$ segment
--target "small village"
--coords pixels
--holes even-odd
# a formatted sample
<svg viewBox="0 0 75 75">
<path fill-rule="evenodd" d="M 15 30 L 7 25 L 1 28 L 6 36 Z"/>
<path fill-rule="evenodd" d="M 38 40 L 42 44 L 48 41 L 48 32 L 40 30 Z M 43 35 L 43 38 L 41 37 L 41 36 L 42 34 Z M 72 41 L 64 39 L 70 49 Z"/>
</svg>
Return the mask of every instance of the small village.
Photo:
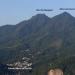
<svg viewBox="0 0 75 75">
<path fill-rule="evenodd" d="M 13 70 L 32 70 L 32 62 L 30 62 L 30 58 L 24 57 L 23 56 L 22 61 L 18 61 L 11 64 L 6 64 L 9 66 L 8 69 Z"/>
</svg>

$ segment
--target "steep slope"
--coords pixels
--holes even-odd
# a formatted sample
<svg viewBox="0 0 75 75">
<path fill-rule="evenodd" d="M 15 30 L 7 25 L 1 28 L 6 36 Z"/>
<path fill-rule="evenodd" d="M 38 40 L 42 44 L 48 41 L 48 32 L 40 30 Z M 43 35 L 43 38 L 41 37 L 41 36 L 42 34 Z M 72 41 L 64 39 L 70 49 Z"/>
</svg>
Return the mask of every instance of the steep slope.
<svg viewBox="0 0 75 75">
<path fill-rule="evenodd" d="M 48 34 L 44 37 L 46 38 L 40 40 L 39 43 L 40 44 L 41 40 L 43 45 L 44 43 L 43 49 L 44 47 L 43 51 L 46 47 L 46 49 L 54 48 L 58 50 L 63 49 L 64 47 L 65 51 L 67 47 L 68 49 L 74 47 L 74 43 L 75 37 L 74 38 L 75 30 L 75 24 L 74 26 L 75 22 L 75 18 L 73 17 L 69 14 L 65 12 L 52 18 L 48 24 L 47 25 L 47 29 L 46 30 Z"/>
<path fill-rule="evenodd" d="M 7 61 L 7 58 L 9 62 L 9 58 L 11 61 L 12 59 L 15 60 L 12 58 L 18 58 L 14 56 L 19 56 L 23 57 L 20 55 L 24 55 L 22 54 L 27 55 L 23 52 L 27 49 L 30 49 L 31 47 L 30 43 L 29 42 L 29 38 L 31 37 L 30 41 L 33 42 L 31 40 L 33 39 L 32 36 L 37 34 L 38 31 L 39 33 L 39 28 L 41 31 L 42 27 L 43 27 L 47 24 L 46 23 L 51 19 L 46 16 L 47 15 L 42 14 L 38 14 L 32 17 L 32 18 L 27 21 L 24 21 L 18 24 L 13 26 L 9 25 L 7 25 L 0 27 L 0 36 L 1 34 L 0 41 L 0 52 L 1 50 L 0 54 L 1 52 L 0 56 L 2 61 L 6 59 Z M 42 35 L 38 34 L 37 37 L 38 35 L 38 37 Z M 33 51 L 28 52 L 30 53 Z M 10 58 L 9 56 L 10 54 Z"/>
</svg>

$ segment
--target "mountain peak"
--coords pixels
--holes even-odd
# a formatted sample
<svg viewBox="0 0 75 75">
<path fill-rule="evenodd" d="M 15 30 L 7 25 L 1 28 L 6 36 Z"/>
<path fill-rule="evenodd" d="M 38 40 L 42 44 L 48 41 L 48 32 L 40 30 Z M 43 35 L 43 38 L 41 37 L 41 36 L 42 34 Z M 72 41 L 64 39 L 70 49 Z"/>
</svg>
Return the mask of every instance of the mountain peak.
<svg viewBox="0 0 75 75">
<path fill-rule="evenodd" d="M 50 18 L 44 14 L 38 14 L 34 16 L 31 17 L 34 19 L 40 19 L 38 18 L 42 19 L 47 18 L 45 19 Z"/>
<path fill-rule="evenodd" d="M 68 12 L 64 12 L 60 14 L 53 17 L 53 19 L 58 19 L 56 18 L 61 19 L 72 19 L 72 21 L 74 17 L 70 14 Z"/>
<path fill-rule="evenodd" d="M 41 17 L 39 16 L 44 17 L 48 17 L 44 14 L 36 14 L 35 16 Z"/>
<path fill-rule="evenodd" d="M 67 12 L 64 12 L 60 14 L 63 14 L 61 15 L 68 16 L 73 16 Z"/>
</svg>

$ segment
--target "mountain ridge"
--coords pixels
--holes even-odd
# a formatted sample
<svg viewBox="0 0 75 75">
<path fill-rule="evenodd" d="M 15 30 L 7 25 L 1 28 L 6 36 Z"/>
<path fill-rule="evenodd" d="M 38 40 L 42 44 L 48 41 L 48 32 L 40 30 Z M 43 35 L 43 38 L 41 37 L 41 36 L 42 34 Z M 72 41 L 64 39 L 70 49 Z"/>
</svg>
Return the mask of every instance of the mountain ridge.
<svg viewBox="0 0 75 75">
<path fill-rule="evenodd" d="M 73 45 L 75 38 L 74 34 L 75 32 L 75 25 L 74 27 L 75 22 L 75 18 L 71 16 L 71 15 L 66 12 L 62 13 L 58 15 L 51 18 L 50 18 L 43 14 L 38 14 L 34 16 L 30 19 L 26 21 L 26 20 L 19 23 L 15 25 L 9 25 L 1 26 L 0 29 L 0 47 L 1 55 L 0 53 L 0 59 L 3 60 L 3 61 L 8 59 L 7 63 L 9 60 L 11 61 L 13 60 L 14 62 L 14 57 L 16 61 L 17 59 L 16 60 L 17 54 L 20 58 L 20 55 L 27 56 L 32 53 L 32 56 L 36 57 L 34 58 L 37 59 L 37 57 L 39 54 L 39 53 L 41 54 L 45 52 L 46 50 L 50 50 L 50 54 L 52 50 L 50 49 L 55 48 L 53 49 L 54 51 L 52 52 L 55 52 L 56 49 L 59 50 L 64 48 L 65 46 L 65 49 L 68 48 L 68 45 L 66 44 L 69 44 L 69 48 L 71 48 L 72 45 L 74 49 L 74 43 Z M 29 49 L 29 51 L 28 55 L 24 53 L 21 53 L 21 51 L 27 50 L 25 49 Z M 9 54 L 11 54 L 10 58 L 9 57 Z M 5 58 L 1 58 L 2 56 Z M 16 53 L 16 57 L 15 55 Z M 13 59 L 11 59 L 9 59 L 11 58 Z"/>
<path fill-rule="evenodd" d="M 16 25 L 22 22 L 27 21 L 34 17 L 36 17 L 42 15 L 43 16 L 51 19 L 55 17 L 60 15 L 64 15 L 65 13 L 65 15 L 75 17 L 71 15 L 71 14 L 67 12 L 63 12 L 61 13 L 56 15 L 52 17 L 50 17 L 44 14 L 40 13 L 33 16 L 29 19 L 27 20 L 22 21 L 16 24 L 13 25 Z M 7 24 L 8 26 L 13 24 Z M 3 26 L 5 26 L 4 24 Z M 2 27 L 1 25 L 0 27 Z"/>
</svg>

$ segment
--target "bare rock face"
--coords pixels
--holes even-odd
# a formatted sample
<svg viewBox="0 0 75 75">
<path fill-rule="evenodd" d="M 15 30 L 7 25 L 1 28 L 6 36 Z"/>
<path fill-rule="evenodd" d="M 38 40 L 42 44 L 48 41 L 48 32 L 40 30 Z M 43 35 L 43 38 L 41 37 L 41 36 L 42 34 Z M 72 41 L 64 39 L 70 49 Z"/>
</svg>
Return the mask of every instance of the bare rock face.
<svg viewBox="0 0 75 75">
<path fill-rule="evenodd" d="M 60 69 L 51 69 L 48 73 L 48 75 L 64 75 L 62 70 Z"/>
</svg>

